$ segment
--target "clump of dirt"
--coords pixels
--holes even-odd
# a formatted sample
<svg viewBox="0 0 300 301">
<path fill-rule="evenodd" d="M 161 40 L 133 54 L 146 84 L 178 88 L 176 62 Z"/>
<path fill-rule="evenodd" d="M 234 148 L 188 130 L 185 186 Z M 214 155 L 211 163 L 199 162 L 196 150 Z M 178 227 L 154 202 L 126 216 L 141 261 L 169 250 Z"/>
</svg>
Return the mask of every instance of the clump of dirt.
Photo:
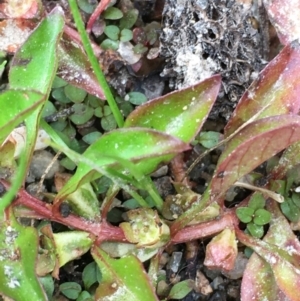
<svg viewBox="0 0 300 301">
<path fill-rule="evenodd" d="M 269 50 L 268 23 L 264 8 L 256 3 L 252 5 L 251 1 L 225 0 L 166 0 L 163 13 L 163 25 L 160 40 L 160 55 L 166 59 L 166 65 L 161 75 L 170 78 L 170 89 L 179 89 L 189 86 L 214 74 L 218 73 L 222 75 L 223 85 L 219 98 L 211 113 L 211 118 L 223 117 L 228 120 L 237 102 L 246 89 L 257 76 L 259 72 L 266 64 Z"/>
</svg>

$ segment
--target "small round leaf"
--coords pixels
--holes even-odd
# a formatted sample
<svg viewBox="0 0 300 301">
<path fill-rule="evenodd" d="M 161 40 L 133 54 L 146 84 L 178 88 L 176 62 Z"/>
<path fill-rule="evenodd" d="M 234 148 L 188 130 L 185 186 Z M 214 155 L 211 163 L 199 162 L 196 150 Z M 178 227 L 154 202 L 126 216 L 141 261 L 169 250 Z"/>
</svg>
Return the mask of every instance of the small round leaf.
<svg viewBox="0 0 300 301">
<path fill-rule="evenodd" d="M 146 102 L 147 100 L 146 96 L 142 93 L 138 92 L 129 92 L 125 97 L 124 99 L 135 105 L 140 105 Z"/>
<path fill-rule="evenodd" d="M 206 148 L 211 148 L 215 146 L 219 141 L 220 137 L 220 133 L 212 131 L 209 131 L 205 132 L 201 132 L 199 138 L 196 140 Z"/>
<path fill-rule="evenodd" d="M 85 98 L 87 94 L 87 92 L 83 90 L 71 85 L 68 85 L 64 87 L 64 91 L 66 96 L 74 103 L 82 103 Z"/>
<path fill-rule="evenodd" d="M 260 226 L 253 223 L 249 223 L 248 225 L 247 223 L 247 229 L 252 236 L 258 238 L 260 238 L 264 235 L 264 231 L 263 226 Z"/>
<path fill-rule="evenodd" d="M 68 298 L 73 300 L 77 299 L 81 291 L 81 287 L 78 283 L 72 282 L 65 282 L 60 285 L 59 288 L 62 294 L 66 296 Z"/>
<path fill-rule="evenodd" d="M 92 132 L 86 135 L 82 138 L 84 142 L 85 142 L 90 145 L 95 142 L 98 138 L 100 138 L 102 134 L 101 133 L 96 131 L 97 132 Z"/>
<path fill-rule="evenodd" d="M 261 193 L 254 193 L 251 198 L 251 200 L 250 200 L 248 205 L 249 207 L 254 209 L 255 210 L 259 209 L 264 208 L 266 202 L 265 199 Z"/>
<path fill-rule="evenodd" d="M 101 279 L 101 272 L 99 268 L 95 262 L 90 262 L 84 269 L 82 275 L 83 282 L 86 289 L 88 289 L 95 283 L 99 282 Z"/>
<path fill-rule="evenodd" d="M 104 19 L 115 20 L 121 19 L 123 16 L 123 14 L 121 10 L 117 8 L 113 7 L 110 7 L 106 9 L 103 14 Z"/>
<path fill-rule="evenodd" d="M 70 120 L 75 124 L 77 125 L 81 125 L 85 123 L 91 119 L 94 114 L 94 109 L 82 103 L 78 104 L 73 105 L 73 106 L 75 113 L 70 116 Z"/>
<path fill-rule="evenodd" d="M 246 223 L 247 223 L 251 222 L 254 213 L 254 209 L 247 207 L 239 207 L 241 208 L 237 208 L 236 213 L 241 222 Z"/>
<path fill-rule="evenodd" d="M 120 41 L 124 42 L 128 42 L 128 41 L 132 40 L 133 36 L 133 34 L 131 30 L 127 29 L 123 29 L 121 32 Z"/>
<path fill-rule="evenodd" d="M 259 209 L 255 211 L 255 215 L 253 221 L 255 224 L 261 226 L 265 225 L 269 223 L 271 219 L 271 213 L 268 211 L 264 209 Z"/>
<path fill-rule="evenodd" d="M 102 49 L 106 50 L 108 49 L 117 50 L 119 46 L 119 41 L 114 41 L 110 39 L 106 39 L 100 44 L 102 45 L 100 45 Z"/>
<path fill-rule="evenodd" d="M 108 25 L 107 27 L 106 25 L 104 32 L 107 36 L 110 39 L 114 41 L 118 40 L 119 36 L 120 30 L 117 26 L 113 25 Z"/>
<path fill-rule="evenodd" d="M 104 131 L 109 131 L 116 128 L 117 125 L 115 119 L 113 115 L 108 115 L 110 116 L 106 116 L 101 119 L 101 125 Z"/>
<path fill-rule="evenodd" d="M 137 9 L 132 9 L 130 10 L 124 14 L 123 18 L 120 21 L 120 28 L 126 28 L 130 29 L 136 22 L 138 18 L 139 13 Z"/>
<path fill-rule="evenodd" d="M 168 299 L 175 299 L 177 300 L 182 299 L 189 293 L 193 290 L 194 285 L 194 281 L 190 280 L 192 279 L 187 279 L 189 280 L 186 280 L 179 282 L 173 286 L 169 294 Z"/>
</svg>

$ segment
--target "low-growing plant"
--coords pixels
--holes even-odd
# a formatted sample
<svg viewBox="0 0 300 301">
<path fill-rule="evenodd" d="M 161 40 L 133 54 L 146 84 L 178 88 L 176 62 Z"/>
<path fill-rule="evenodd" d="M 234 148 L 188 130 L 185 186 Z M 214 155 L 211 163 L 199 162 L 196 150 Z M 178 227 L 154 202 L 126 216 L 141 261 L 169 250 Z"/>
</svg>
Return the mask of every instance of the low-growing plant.
<svg viewBox="0 0 300 301">
<path fill-rule="evenodd" d="M 181 211 L 173 212 L 172 200 L 163 200 L 149 176 L 156 169 L 190 148 L 190 144 L 199 133 L 217 97 L 221 83 L 221 76 L 215 75 L 193 86 L 141 104 L 127 116 L 125 122 L 93 54 L 74 0 L 70 0 L 72 11 L 88 57 L 74 48 L 68 60 L 84 62 L 84 66 L 90 62 L 95 74 L 86 71 L 93 79 L 93 84 L 76 83 L 82 90 L 73 90 L 74 78 L 64 76 L 65 83 L 55 79 L 55 75 L 63 70 L 72 70 L 62 51 L 67 39 L 63 37 L 64 15 L 58 7 L 45 17 L 14 56 L 9 71 L 9 88 L 0 94 L 1 115 L 0 120 L 1 164 L 6 167 L 7 177 L 0 180 L 2 190 L 0 228 L 0 293 L 16 301 L 29 300 L 51 300 L 55 294 L 61 294 L 72 300 L 160 300 L 155 291 L 158 279 L 158 264 L 163 248 L 170 244 L 182 243 L 214 235 L 208 246 L 204 263 L 209 267 L 227 271 L 234 267 L 237 254 L 237 241 L 253 250 L 243 276 L 241 294 L 241 300 L 299 300 L 300 268 L 299 264 L 300 244 L 292 229 L 299 229 L 299 200 L 295 175 L 292 171 L 300 162 L 299 82 L 300 44 L 288 41 L 277 57 L 271 61 L 245 93 L 224 130 L 224 139 L 218 143 L 219 136 L 209 132 L 197 137 L 204 146 L 213 147 L 224 146 L 211 181 L 203 195 L 196 194 L 182 183 L 174 183 L 177 193 L 174 202 Z M 89 145 L 81 154 L 58 133 L 59 125 L 51 126 L 41 117 L 54 84 L 58 101 L 62 101 L 62 90 L 78 106 L 90 101 L 96 117 L 106 116 L 108 110 L 113 114 L 119 127 L 99 136 L 91 132 L 84 136 Z M 78 167 L 73 175 L 56 175 L 55 182 L 57 193 L 49 204 L 27 193 L 22 187 L 40 128 L 48 134 L 48 144 L 53 150 L 62 152 Z M 55 293 L 53 279 L 59 279 L 60 268 L 89 252 L 95 261 L 86 265 L 78 282 L 62 282 Z M 23 121 L 26 127 L 26 144 L 17 162 L 7 159 L 7 152 L 13 158 L 14 142 L 9 135 Z M 234 185 L 245 187 L 256 191 L 235 207 L 225 208 L 225 194 Z M 109 215 L 118 204 L 115 198 L 121 188 L 133 198 L 127 202 L 126 219 L 122 216 L 117 225 L 111 225 Z M 281 151 L 279 162 L 259 179 L 262 185 L 256 186 L 245 180 L 252 171 Z M 184 298 L 194 287 L 193 280 L 185 280 L 173 286 L 162 298 L 166 300 Z M 37 228 L 21 225 L 20 217 L 42 220 Z M 88 93 L 107 99 L 109 106 L 100 103 L 98 99 L 89 99 Z M 52 228 L 52 221 L 70 228 Z M 147 270 L 140 262 L 151 260 Z M 74 129 L 68 128 L 68 135 L 75 135 Z M 99 193 L 106 193 L 105 198 L 99 201 Z M 95 86 L 95 77 L 99 80 L 101 88 Z M 286 30 L 281 32 L 285 39 L 289 38 Z M 73 117 L 72 122 L 76 124 L 80 120 Z M 284 215 L 292 221 L 290 225 Z"/>
</svg>

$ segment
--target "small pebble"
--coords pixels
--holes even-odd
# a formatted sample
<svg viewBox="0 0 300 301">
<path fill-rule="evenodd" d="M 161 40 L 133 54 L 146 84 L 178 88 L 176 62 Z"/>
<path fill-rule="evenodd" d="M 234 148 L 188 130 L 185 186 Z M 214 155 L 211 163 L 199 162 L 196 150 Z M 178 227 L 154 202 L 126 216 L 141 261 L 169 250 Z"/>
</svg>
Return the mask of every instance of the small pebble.
<svg viewBox="0 0 300 301">
<path fill-rule="evenodd" d="M 197 293 L 200 293 L 206 296 L 212 293 L 213 291 L 212 287 L 211 287 L 209 282 L 208 280 L 203 273 L 199 270 L 197 270 L 195 282 L 195 288 L 194 288 Z"/>
<path fill-rule="evenodd" d="M 224 283 L 224 279 L 220 276 L 218 276 L 212 281 L 211 285 L 214 290 L 217 290 L 219 288 L 220 284 L 223 284 Z"/>
<path fill-rule="evenodd" d="M 41 200 L 45 199 L 44 198 L 43 192 L 46 192 L 46 187 L 43 185 L 38 184 L 40 183 L 31 183 L 26 187 L 26 191 L 31 195 Z"/>
<path fill-rule="evenodd" d="M 43 150 L 42 151 L 38 151 L 34 152 L 32 160 L 30 167 L 30 175 L 36 179 L 40 179 L 43 175 L 48 166 L 50 165 L 54 157 L 49 151 Z M 60 170 L 60 166 L 58 161 L 56 160 L 51 167 L 47 173 L 45 177 L 45 179 L 49 179 L 53 177 L 55 173 L 56 173 Z"/>
<path fill-rule="evenodd" d="M 158 178 L 166 175 L 168 171 L 168 167 L 169 166 L 165 165 L 161 167 L 157 170 L 151 174 L 151 177 Z"/>
<path fill-rule="evenodd" d="M 227 295 L 232 298 L 236 300 L 238 300 L 240 295 L 240 290 L 238 286 L 236 285 L 229 284 L 227 288 Z"/>
<path fill-rule="evenodd" d="M 177 273 L 179 268 L 179 267 L 183 254 L 182 252 L 173 252 L 169 261 L 167 265 L 167 268 L 171 270 L 173 273 Z"/>
</svg>

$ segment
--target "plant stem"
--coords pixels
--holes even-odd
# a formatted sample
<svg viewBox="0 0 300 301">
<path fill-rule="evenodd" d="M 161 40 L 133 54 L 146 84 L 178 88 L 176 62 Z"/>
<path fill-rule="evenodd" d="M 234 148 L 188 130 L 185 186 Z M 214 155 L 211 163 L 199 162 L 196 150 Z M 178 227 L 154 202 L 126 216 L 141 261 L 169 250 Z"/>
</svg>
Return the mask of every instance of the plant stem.
<svg viewBox="0 0 300 301">
<path fill-rule="evenodd" d="M 109 105 L 112 112 L 117 123 L 119 127 L 123 127 L 124 121 L 121 113 L 118 107 L 112 94 L 108 84 L 102 71 L 100 67 L 91 45 L 87 34 L 84 27 L 84 24 L 81 18 L 79 10 L 77 5 L 76 0 L 69 0 L 70 8 L 77 28 L 82 40 L 83 46 L 91 63 L 94 72 L 97 78 Z"/>
</svg>

